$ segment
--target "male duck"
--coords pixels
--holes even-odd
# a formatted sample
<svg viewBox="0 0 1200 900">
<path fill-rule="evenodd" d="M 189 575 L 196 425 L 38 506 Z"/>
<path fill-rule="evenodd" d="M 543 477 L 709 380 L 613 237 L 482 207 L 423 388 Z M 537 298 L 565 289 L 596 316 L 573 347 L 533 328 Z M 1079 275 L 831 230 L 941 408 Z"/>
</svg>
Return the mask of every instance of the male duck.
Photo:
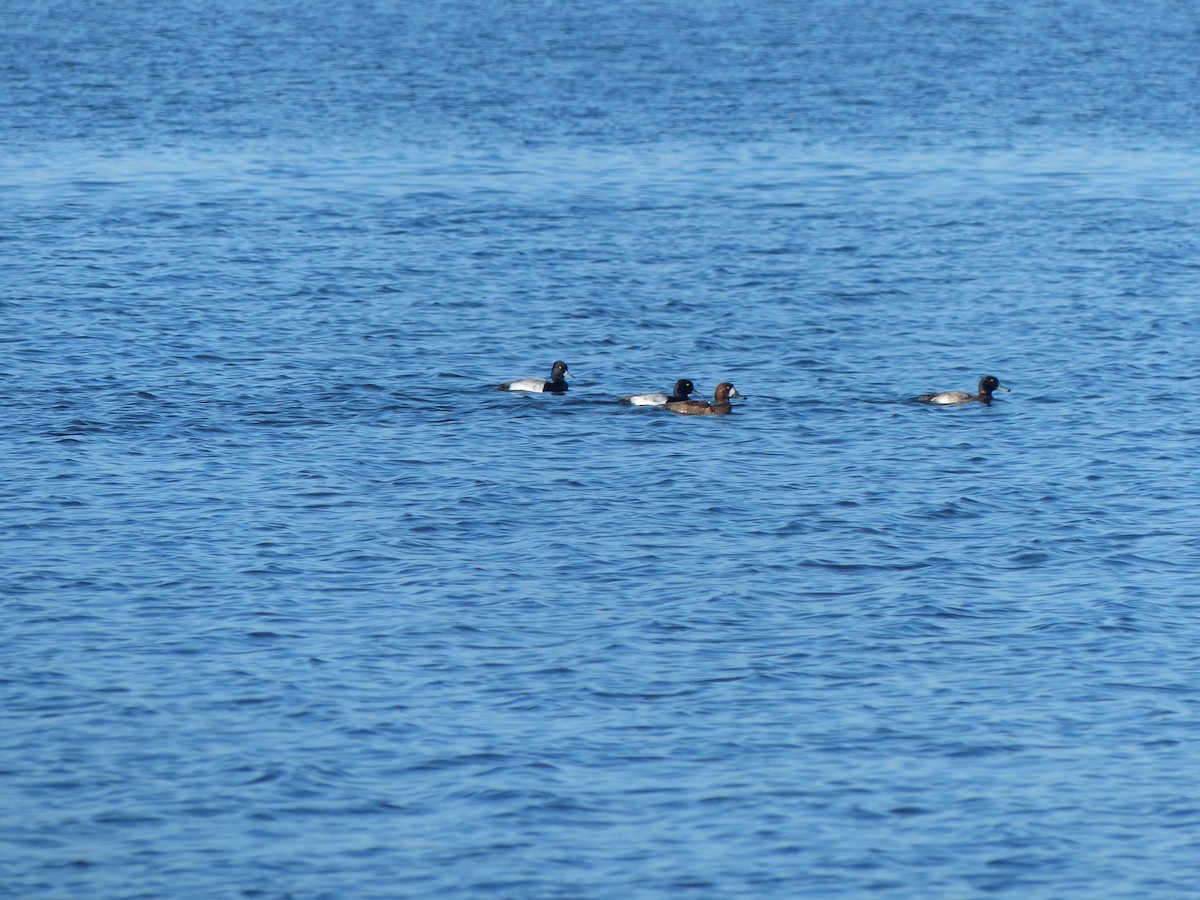
<svg viewBox="0 0 1200 900">
<path fill-rule="evenodd" d="M 692 381 L 688 379 L 680 379 L 675 383 L 671 396 L 661 393 L 649 393 L 620 397 L 619 402 L 625 403 L 637 406 L 662 406 L 671 402 L 680 402 L 687 401 L 690 393 L 694 392 L 695 388 Z"/>
<path fill-rule="evenodd" d="M 922 395 L 916 398 L 920 402 L 942 405 L 953 405 L 974 402 L 990 404 L 993 392 L 997 390 L 1010 391 L 1008 387 L 1001 385 L 997 378 L 987 374 L 980 380 L 977 394 L 973 394 L 963 391 L 947 391 Z"/>
<path fill-rule="evenodd" d="M 714 394 L 714 402 L 710 403 L 700 400 L 688 400 L 669 402 L 664 407 L 671 412 L 686 415 L 728 415 L 732 408 L 730 397 L 743 398 L 731 382 L 723 382 L 716 387 Z"/>
<path fill-rule="evenodd" d="M 547 392 L 557 394 L 564 394 L 569 388 L 564 378 L 574 377 L 568 370 L 567 364 L 560 360 L 553 363 L 549 380 L 534 378 L 524 378 L 504 383 L 498 386 L 496 390 L 531 392 Z"/>
</svg>

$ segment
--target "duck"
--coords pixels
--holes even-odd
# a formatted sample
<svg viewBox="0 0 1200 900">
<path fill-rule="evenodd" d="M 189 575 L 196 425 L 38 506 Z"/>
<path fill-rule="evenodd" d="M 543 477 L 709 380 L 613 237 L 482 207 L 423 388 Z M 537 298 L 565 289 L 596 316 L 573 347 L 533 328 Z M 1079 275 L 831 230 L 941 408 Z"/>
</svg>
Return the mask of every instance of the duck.
<svg viewBox="0 0 1200 900">
<path fill-rule="evenodd" d="M 560 360 L 553 362 L 549 380 L 537 378 L 523 378 L 501 384 L 497 386 L 496 390 L 522 392 L 544 392 L 558 394 L 564 394 L 569 388 L 564 378 L 575 377 L 569 371 L 566 363 Z"/>
<path fill-rule="evenodd" d="M 698 400 L 691 400 L 675 401 L 666 403 L 664 408 L 675 413 L 685 415 L 726 415 L 731 412 L 732 406 L 730 399 L 734 397 L 741 398 L 745 396 L 739 393 L 732 383 L 722 382 L 715 389 L 713 402 Z"/>
<path fill-rule="evenodd" d="M 647 393 L 620 397 L 618 401 L 636 406 L 662 406 L 670 402 L 678 402 L 687 401 L 690 393 L 694 392 L 695 388 L 692 381 L 688 379 L 679 379 L 675 384 L 670 396 L 662 393 Z"/>
<path fill-rule="evenodd" d="M 997 390 L 1008 392 L 1009 388 L 1002 385 L 995 376 L 985 375 L 980 380 L 977 394 L 973 394 L 963 391 L 947 391 L 922 395 L 915 399 L 919 402 L 941 405 L 954 405 L 975 402 L 990 404 L 993 392 Z"/>
</svg>

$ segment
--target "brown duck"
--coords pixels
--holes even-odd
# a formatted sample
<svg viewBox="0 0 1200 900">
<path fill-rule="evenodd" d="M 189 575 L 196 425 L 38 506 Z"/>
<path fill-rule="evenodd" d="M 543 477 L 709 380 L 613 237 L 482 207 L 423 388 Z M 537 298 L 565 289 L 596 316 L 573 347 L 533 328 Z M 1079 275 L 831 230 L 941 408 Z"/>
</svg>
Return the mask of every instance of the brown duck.
<svg viewBox="0 0 1200 900">
<path fill-rule="evenodd" d="M 700 400 L 687 400 L 665 403 L 665 409 L 678 414 L 689 415 L 726 415 L 731 412 L 732 406 L 730 399 L 734 397 L 743 398 L 731 382 L 723 382 L 715 388 L 713 403 Z"/>
</svg>

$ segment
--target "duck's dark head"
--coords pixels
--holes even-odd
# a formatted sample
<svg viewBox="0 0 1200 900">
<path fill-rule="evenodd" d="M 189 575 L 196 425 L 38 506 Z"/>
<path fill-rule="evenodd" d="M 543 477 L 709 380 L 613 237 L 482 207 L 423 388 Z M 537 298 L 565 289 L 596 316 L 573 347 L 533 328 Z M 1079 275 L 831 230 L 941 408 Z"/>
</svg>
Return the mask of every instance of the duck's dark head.
<svg viewBox="0 0 1200 900">
<path fill-rule="evenodd" d="M 680 379 L 675 384 L 670 401 L 679 401 L 688 399 L 689 394 L 695 391 L 694 383 L 688 379 Z"/>
<path fill-rule="evenodd" d="M 986 375 L 981 380 L 979 384 L 979 394 L 981 398 L 990 400 L 993 392 L 997 390 L 1008 391 L 1010 389 L 1000 384 L 996 376 Z"/>
</svg>

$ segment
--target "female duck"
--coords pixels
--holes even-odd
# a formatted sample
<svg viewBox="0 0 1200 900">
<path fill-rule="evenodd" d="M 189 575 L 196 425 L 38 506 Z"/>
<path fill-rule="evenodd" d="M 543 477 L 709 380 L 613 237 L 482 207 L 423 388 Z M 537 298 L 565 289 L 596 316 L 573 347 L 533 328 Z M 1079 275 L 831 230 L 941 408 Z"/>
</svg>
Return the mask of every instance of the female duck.
<svg viewBox="0 0 1200 900">
<path fill-rule="evenodd" d="M 574 377 L 568 370 L 567 364 L 560 360 L 553 363 L 549 380 L 534 378 L 519 379 L 499 385 L 496 390 L 532 392 L 545 392 L 557 394 L 564 394 L 568 388 L 565 378 Z"/>
<path fill-rule="evenodd" d="M 685 415 L 728 415 L 733 407 L 730 401 L 732 397 L 743 398 L 731 382 L 723 382 L 716 387 L 714 395 L 714 402 L 710 403 L 700 400 L 685 400 L 665 403 L 665 408 L 672 412 Z"/>
<path fill-rule="evenodd" d="M 1010 391 L 1008 387 L 1002 386 L 996 377 L 987 374 L 980 380 L 977 394 L 973 394 L 963 391 L 949 391 L 922 395 L 916 398 L 920 402 L 942 405 L 952 405 L 975 402 L 990 404 L 993 392 L 997 390 Z"/>
<path fill-rule="evenodd" d="M 695 392 L 695 387 L 690 379 L 680 379 L 675 384 L 671 395 L 660 393 L 650 393 L 619 397 L 619 402 L 626 403 L 637 406 L 662 406 L 668 403 L 687 401 L 690 393 Z"/>
</svg>

